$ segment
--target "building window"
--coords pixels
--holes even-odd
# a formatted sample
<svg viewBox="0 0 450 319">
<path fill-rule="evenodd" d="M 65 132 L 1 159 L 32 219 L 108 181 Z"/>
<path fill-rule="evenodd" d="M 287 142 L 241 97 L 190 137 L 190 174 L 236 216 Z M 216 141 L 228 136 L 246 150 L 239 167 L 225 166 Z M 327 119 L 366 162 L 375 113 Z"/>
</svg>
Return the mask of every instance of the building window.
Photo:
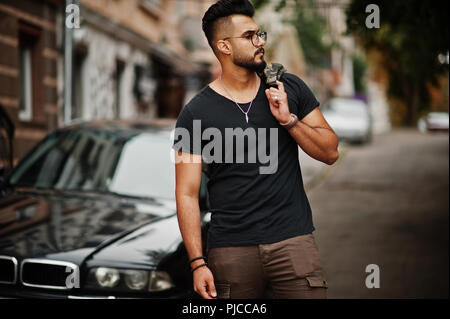
<svg viewBox="0 0 450 319">
<path fill-rule="evenodd" d="M 21 90 L 20 107 L 19 118 L 25 121 L 29 121 L 32 119 L 33 97 L 32 67 L 32 50 L 30 45 L 26 43 L 21 43 L 20 48 L 20 78 Z"/>
<path fill-rule="evenodd" d="M 39 87 L 41 80 L 37 59 L 39 55 L 38 45 L 40 37 L 40 30 L 34 27 L 24 23 L 19 23 L 19 57 L 20 79 L 20 104 L 19 119 L 23 121 L 32 121 L 35 117 L 35 112 L 39 106 L 39 97 L 37 96 L 39 93 Z"/>
<path fill-rule="evenodd" d="M 72 99 L 71 120 L 83 118 L 83 111 L 85 100 L 85 62 L 87 54 L 87 47 L 83 45 L 77 45 L 74 50 L 73 55 L 72 83 Z"/>
<path fill-rule="evenodd" d="M 122 111 L 122 93 L 124 81 L 123 79 L 124 75 L 125 64 L 124 62 L 120 60 L 116 60 L 116 68 L 115 72 L 114 81 L 115 89 L 114 87 L 115 93 L 114 114 L 114 118 L 119 119 Z"/>
</svg>

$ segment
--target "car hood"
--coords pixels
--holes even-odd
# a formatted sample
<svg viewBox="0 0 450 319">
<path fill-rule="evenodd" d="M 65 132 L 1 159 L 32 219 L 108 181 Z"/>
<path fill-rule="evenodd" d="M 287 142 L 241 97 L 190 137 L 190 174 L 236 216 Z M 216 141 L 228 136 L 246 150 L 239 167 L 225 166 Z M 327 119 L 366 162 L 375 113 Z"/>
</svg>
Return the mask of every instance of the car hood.
<svg viewBox="0 0 450 319">
<path fill-rule="evenodd" d="M 19 259 L 30 258 L 44 258 L 57 259 L 79 263 L 89 256 L 100 256 L 104 259 L 119 260 L 142 260 L 153 263 L 155 256 L 155 251 L 160 252 L 165 251 L 181 238 L 177 225 L 175 200 L 156 200 L 152 201 L 136 200 L 131 200 L 109 196 L 72 196 L 14 193 L 0 201 L 0 255 L 14 256 Z"/>
</svg>

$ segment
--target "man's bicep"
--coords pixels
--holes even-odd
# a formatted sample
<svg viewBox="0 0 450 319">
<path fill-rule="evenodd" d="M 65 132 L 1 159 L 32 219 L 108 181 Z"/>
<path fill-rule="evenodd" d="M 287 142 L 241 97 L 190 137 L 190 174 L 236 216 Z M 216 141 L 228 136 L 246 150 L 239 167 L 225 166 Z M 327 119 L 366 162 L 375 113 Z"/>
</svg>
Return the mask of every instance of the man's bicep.
<svg viewBox="0 0 450 319">
<path fill-rule="evenodd" d="M 177 196 L 181 195 L 194 197 L 198 196 L 200 186 L 201 182 L 202 164 L 202 159 L 201 155 L 186 153 L 178 151 L 179 152 L 175 152 L 176 183 L 176 194 Z"/>
</svg>

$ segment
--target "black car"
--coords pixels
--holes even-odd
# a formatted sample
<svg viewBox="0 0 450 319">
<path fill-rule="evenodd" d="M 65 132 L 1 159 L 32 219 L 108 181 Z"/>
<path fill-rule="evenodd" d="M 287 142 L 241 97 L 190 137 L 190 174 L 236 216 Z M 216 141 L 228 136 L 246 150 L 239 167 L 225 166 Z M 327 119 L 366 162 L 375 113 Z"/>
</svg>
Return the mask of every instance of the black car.
<svg viewBox="0 0 450 319">
<path fill-rule="evenodd" d="M 16 166 L 1 187 L 5 195 L 0 201 L 0 297 L 69 298 L 192 298 L 199 297 L 192 291 L 192 280 L 186 250 L 178 227 L 175 196 L 175 171 L 171 149 L 173 124 L 102 121 L 73 125 L 53 132 L 41 141 Z M 205 239 L 208 216 L 207 211 L 206 178 L 204 174 L 199 199 L 204 222 L 203 235 Z"/>
</svg>

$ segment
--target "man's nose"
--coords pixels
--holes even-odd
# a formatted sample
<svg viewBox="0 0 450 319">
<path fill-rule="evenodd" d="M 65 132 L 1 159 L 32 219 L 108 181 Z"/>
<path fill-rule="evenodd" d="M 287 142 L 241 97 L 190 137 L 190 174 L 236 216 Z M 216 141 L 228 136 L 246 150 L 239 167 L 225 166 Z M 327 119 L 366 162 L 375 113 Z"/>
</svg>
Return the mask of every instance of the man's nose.
<svg viewBox="0 0 450 319">
<path fill-rule="evenodd" d="M 257 49 L 264 47 L 265 43 L 266 44 L 264 40 L 262 39 L 261 38 L 259 43 L 258 41 L 258 45 L 257 43 L 256 48 L 259 48 Z"/>
<path fill-rule="evenodd" d="M 258 37 L 259 42 L 258 43 L 258 47 L 263 47 L 266 43 L 266 42 L 262 37 Z"/>
</svg>

